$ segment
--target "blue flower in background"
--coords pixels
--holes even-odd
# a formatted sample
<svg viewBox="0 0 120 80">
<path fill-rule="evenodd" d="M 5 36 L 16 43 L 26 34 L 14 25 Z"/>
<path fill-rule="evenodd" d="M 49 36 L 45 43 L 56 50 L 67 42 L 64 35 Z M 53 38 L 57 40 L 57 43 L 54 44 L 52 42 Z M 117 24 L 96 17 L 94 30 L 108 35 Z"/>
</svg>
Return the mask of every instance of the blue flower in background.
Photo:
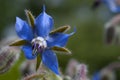
<svg viewBox="0 0 120 80">
<path fill-rule="evenodd" d="M 94 3 L 93 8 L 97 7 L 97 5 L 98 7 L 100 3 L 104 3 L 110 10 L 111 12 L 115 13 L 119 13 L 120 11 L 120 1 L 118 0 L 96 0 Z"/>
<path fill-rule="evenodd" d="M 99 72 L 95 72 L 93 76 L 92 75 L 92 80 L 101 80 L 100 73 Z"/>
<path fill-rule="evenodd" d="M 23 20 L 18 17 L 16 17 L 16 22 L 15 26 L 17 34 L 21 39 L 24 39 L 22 40 L 21 40 L 12 44 L 12 46 L 17 45 L 17 46 L 22 45 L 21 48 L 24 53 L 25 57 L 30 60 L 33 59 L 35 59 L 38 55 L 39 54 L 41 55 L 42 63 L 53 72 L 58 75 L 59 75 L 58 65 L 58 61 L 56 55 L 52 50 L 53 47 L 57 47 L 58 50 L 59 50 L 58 48 L 64 48 L 67 42 L 69 37 L 75 33 L 73 32 L 69 34 L 66 34 L 60 31 L 59 29 L 50 33 L 53 28 L 54 22 L 52 17 L 48 15 L 45 11 L 45 6 L 43 6 L 43 12 L 35 19 L 34 20 L 34 25 L 32 28 L 31 25 L 27 24 L 27 22 Z"/>
</svg>

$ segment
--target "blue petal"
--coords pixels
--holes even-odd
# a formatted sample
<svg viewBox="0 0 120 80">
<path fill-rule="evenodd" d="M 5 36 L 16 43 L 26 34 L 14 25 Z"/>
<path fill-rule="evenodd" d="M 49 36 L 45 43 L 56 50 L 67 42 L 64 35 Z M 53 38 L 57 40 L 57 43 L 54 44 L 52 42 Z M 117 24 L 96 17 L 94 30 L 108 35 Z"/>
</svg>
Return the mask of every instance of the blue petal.
<svg viewBox="0 0 120 80">
<path fill-rule="evenodd" d="M 101 73 L 98 72 L 94 73 L 94 74 L 92 78 L 92 80 L 101 80 L 100 74 Z"/>
<path fill-rule="evenodd" d="M 38 36 L 44 37 L 48 36 L 49 32 L 52 30 L 54 22 L 52 17 L 48 15 L 45 11 L 45 5 L 43 8 L 43 12 L 36 18 L 35 23 L 35 29 Z"/>
<path fill-rule="evenodd" d="M 118 6 L 115 13 L 120 13 L 120 6 Z"/>
<path fill-rule="evenodd" d="M 29 41 L 33 39 L 33 33 L 31 27 L 29 27 L 29 25 L 24 21 L 18 17 L 16 17 L 16 22 L 15 26 L 17 34 L 20 38 L 24 39 Z"/>
<path fill-rule="evenodd" d="M 30 60 L 33 59 L 37 58 L 36 57 L 36 55 L 32 55 L 32 46 L 28 45 L 24 45 L 23 47 L 22 45 L 22 49 L 26 58 Z"/>
<path fill-rule="evenodd" d="M 120 6 L 116 4 L 115 0 L 104 0 L 104 2 L 113 13 L 117 13 L 120 12 Z"/>
<path fill-rule="evenodd" d="M 46 49 L 42 54 L 42 60 L 43 64 L 53 72 L 58 75 L 59 75 L 58 65 L 58 61 L 56 55 L 53 51 Z"/>
<path fill-rule="evenodd" d="M 48 36 L 50 37 L 47 37 L 47 46 L 50 47 L 56 46 L 60 47 L 64 47 L 66 44 L 70 36 L 74 34 L 74 32 L 70 34 L 56 33 Z"/>
</svg>

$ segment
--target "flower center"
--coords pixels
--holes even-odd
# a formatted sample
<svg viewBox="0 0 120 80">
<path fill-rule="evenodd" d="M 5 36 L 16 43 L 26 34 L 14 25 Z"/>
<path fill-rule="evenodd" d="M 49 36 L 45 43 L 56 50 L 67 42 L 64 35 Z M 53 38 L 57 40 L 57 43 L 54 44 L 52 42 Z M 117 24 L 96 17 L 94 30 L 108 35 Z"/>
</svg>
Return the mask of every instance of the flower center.
<svg viewBox="0 0 120 80">
<path fill-rule="evenodd" d="M 32 45 L 33 54 L 32 52 L 33 56 L 34 55 L 38 53 L 42 53 L 43 51 L 47 46 L 46 40 L 42 37 L 36 37 L 38 38 L 34 38 L 31 43 Z"/>
</svg>

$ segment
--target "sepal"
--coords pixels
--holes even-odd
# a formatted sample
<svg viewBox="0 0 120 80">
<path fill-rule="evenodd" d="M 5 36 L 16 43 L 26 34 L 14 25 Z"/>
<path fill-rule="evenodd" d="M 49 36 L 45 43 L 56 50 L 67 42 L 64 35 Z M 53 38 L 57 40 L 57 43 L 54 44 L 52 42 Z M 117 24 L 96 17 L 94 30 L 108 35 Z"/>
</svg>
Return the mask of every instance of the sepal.
<svg viewBox="0 0 120 80">
<path fill-rule="evenodd" d="M 25 13 L 26 15 L 30 26 L 33 28 L 35 24 L 34 23 L 35 19 L 31 12 L 29 10 L 25 10 Z"/>
<path fill-rule="evenodd" d="M 36 68 L 36 72 L 40 66 L 41 62 L 41 55 L 39 54 L 38 53 L 37 58 Z"/>
<path fill-rule="evenodd" d="M 71 27 L 68 25 L 64 25 L 66 26 L 63 26 L 51 31 L 50 34 L 59 33 L 63 33 L 68 31 Z"/>
<path fill-rule="evenodd" d="M 70 54 L 71 54 L 71 51 L 64 47 L 61 47 L 55 46 L 51 48 L 53 51 L 61 53 Z"/>
<path fill-rule="evenodd" d="M 28 42 L 25 40 L 18 40 L 10 44 L 8 45 L 10 46 L 21 46 L 26 44 Z"/>
</svg>

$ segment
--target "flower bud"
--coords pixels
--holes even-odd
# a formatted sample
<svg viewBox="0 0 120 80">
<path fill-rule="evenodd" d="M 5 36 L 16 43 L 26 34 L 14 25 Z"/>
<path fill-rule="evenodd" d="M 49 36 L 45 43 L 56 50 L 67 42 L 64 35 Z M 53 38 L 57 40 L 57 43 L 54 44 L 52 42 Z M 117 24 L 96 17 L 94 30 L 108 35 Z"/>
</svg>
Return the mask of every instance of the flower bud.
<svg viewBox="0 0 120 80">
<path fill-rule="evenodd" d="M 84 64 L 79 64 L 78 66 L 77 64 L 76 71 L 75 80 L 88 80 L 87 77 L 87 66 Z"/>
<path fill-rule="evenodd" d="M 115 27 L 113 26 L 109 23 L 108 22 L 105 26 L 105 35 L 104 33 L 105 39 L 105 43 L 109 44 L 113 43 L 113 41 L 115 37 Z"/>
<path fill-rule="evenodd" d="M 7 46 L 0 49 L 0 74 L 2 74 L 6 72 L 12 67 L 14 63 L 18 60 L 20 51 L 18 50 L 14 47 L 11 47 Z"/>
<path fill-rule="evenodd" d="M 119 25 L 120 19 L 120 15 L 115 15 L 117 16 L 113 17 L 110 21 L 105 24 L 105 35 L 104 33 L 105 39 L 105 43 L 110 44 L 120 44 L 120 23 Z"/>
<path fill-rule="evenodd" d="M 79 63 L 75 60 L 73 59 L 71 59 L 68 64 L 66 70 L 66 74 L 69 76 L 73 78 L 75 75 L 76 67 Z"/>
</svg>

